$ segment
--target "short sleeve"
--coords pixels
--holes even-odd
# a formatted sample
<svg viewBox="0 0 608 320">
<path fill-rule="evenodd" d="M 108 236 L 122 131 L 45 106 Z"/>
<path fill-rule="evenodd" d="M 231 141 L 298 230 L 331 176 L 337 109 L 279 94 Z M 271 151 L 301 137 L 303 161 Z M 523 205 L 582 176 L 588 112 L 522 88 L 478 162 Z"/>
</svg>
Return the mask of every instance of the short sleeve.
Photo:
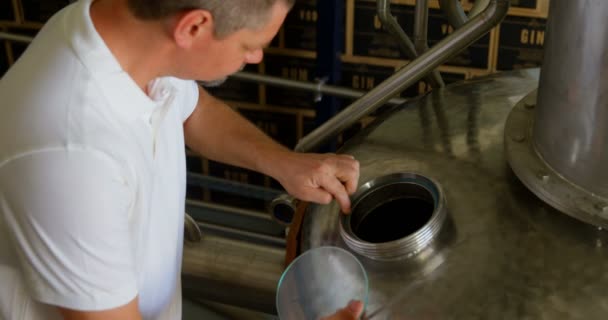
<svg viewBox="0 0 608 320">
<path fill-rule="evenodd" d="M 181 101 L 179 101 L 180 107 L 181 107 L 182 121 L 186 121 L 190 116 L 193 112 L 198 102 L 199 96 L 199 87 L 196 81 L 188 80 L 183 80 L 175 78 L 171 78 L 172 83 L 178 90 Z"/>
<path fill-rule="evenodd" d="M 131 195 L 128 184 L 117 163 L 103 153 L 86 150 L 58 150 L 38 152 L 21 156 L 0 167 L 0 209 L 22 269 L 26 286 L 34 299 L 40 302 L 72 309 L 94 311 L 111 309 L 125 304 L 135 298 L 137 291 L 129 223 L 129 211 Z"/>
</svg>

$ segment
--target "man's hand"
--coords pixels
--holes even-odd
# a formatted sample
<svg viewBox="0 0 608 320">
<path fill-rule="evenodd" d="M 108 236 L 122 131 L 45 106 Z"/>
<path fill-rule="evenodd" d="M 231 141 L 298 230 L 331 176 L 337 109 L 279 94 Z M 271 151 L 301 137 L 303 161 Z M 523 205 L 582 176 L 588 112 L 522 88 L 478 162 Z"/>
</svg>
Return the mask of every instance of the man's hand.
<svg viewBox="0 0 608 320">
<path fill-rule="evenodd" d="M 358 320 L 361 315 L 363 311 L 363 303 L 359 301 L 353 301 L 348 304 L 348 306 L 344 308 L 339 310 L 334 314 L 328 317 L 323 318 L 320 320 Z"/>
<path fill-rule="evenodd" d="M 272 165 L 276 167 L 274 177 L 279 181 L 289 194 L 301 200 L 324 204 L 330 203 L 335 198 L 344 213 L 350 213 L 351 209 L 349 195 L 355 192 L 357 188 L 359 175 L 359 162 L 349 155 L 323 154 L 284 152 L 280 158 Z"/>
</svg>

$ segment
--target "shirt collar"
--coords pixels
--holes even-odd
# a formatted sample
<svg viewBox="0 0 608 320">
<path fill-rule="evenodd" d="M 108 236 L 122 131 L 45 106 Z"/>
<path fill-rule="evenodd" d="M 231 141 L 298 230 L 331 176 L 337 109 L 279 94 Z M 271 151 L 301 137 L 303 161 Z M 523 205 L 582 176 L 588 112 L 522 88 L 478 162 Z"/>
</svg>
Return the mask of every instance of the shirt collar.
<svg viewBox="0 0 608 320">
<path fill-rule="evenodd" d="M 82 0 L 73 5 L 67 13 L 65 28 L 65 34 L 77 56 L 100 86 L 104 95 L 117 111 L 129 117 L 135 117 L 149 115 L 156 108 L 166 100 L 167 93 L 162 97 L 153 99 L 146 95 L 136 83 L 122 67 L 105 43 L 95 28 L 90 15 L 90 8 L 93 0 Z M 174 88 L 166 81 L 161 81 L 162 90 L 166 92 L 173 93 Z"/>
</svg>

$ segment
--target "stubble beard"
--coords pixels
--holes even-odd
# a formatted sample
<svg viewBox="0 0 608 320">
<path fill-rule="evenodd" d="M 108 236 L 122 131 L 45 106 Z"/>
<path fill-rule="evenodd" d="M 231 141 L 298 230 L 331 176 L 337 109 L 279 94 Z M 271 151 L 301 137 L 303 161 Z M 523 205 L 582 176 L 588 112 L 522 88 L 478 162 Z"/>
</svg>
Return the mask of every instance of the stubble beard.
<svg viewBox="0 0 608 320">
<path fill-rule="evenodd" d="M 228 76 L 214 80 L 206 81 L 199 81 L 200 84 L 205 87 L 217 87 L 223 84 L 228 78 Z M 245 68 L 246 64 L 243 64 L 239 69 L 237 72 L 241 71 Z"/>
</svg>

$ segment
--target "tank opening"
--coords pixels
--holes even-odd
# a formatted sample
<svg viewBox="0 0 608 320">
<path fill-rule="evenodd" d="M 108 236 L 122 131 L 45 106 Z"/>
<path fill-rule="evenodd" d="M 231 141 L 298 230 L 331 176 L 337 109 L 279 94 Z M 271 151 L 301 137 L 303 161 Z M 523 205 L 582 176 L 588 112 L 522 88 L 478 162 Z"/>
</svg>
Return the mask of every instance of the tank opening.
<svg viewBox="0 0 608 320">
<path fill-rule="evenodd" d="M 445 198 L 441 187 L 436 181 L 416 173 L 395 173 L 375 178 L 360 186 L 358 191 L 352 197 L 353 212 L 349 215 L 342 215 L 340 226 L 340 233 L 346 245 L 354 251 L 366 257 L 376 260 L 393 260 L 411 257 L 416 255 L 432 243 L 439 234 L 446 220 L 447 214 Z"/>
<path fill-rule="evenodd" d="M 410 182 L 389 184 L 375 189 L 358 202 L 353 209 L 351 220 L 351 228 L 353 232 L 359 239 L 372 243 L 380 243 L 392 241 L 407 237 L 424 227 L 430 220 L 436 208 L 434 198 L 431 192 L 422 185 Z"/>
</svg>

